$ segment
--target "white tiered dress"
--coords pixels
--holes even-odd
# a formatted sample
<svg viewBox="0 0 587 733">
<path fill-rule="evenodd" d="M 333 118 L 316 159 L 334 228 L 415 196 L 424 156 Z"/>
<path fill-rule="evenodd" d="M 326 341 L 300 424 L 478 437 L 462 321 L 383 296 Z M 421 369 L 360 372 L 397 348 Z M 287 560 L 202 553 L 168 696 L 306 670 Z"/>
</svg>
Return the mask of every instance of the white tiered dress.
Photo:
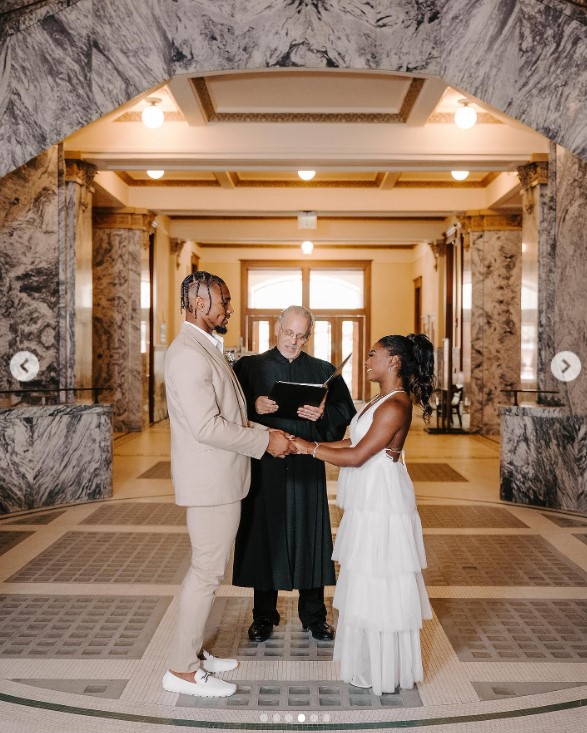
<svg viewBox="0 0 587 733">
<path fill-rule="evenodd" d="M 408 689 L 423 679 L 420 634 L 423 619 L 433 618 L 421 572 L 426 565 L 421 523 L 417 510 L 413 485 L 403 460 L 394 462 L 383 449 L 360 467 L 341 468 L 338 484 L 337 503 L 344 511 L 335 542 L 333 557 L 341 566 L 333 603 L 339 612 L 334 652 L 334 659 L 340 662 L 342 680 L 361 687 L 372 687 L 373 694 L 392 693 L 399 686 Z M 384 401 L 400 390 L 395 390 L 354 417 L 350 425 L 351 445 L 356 445 L 370 428 L 375 412 Z"/>
</svg>

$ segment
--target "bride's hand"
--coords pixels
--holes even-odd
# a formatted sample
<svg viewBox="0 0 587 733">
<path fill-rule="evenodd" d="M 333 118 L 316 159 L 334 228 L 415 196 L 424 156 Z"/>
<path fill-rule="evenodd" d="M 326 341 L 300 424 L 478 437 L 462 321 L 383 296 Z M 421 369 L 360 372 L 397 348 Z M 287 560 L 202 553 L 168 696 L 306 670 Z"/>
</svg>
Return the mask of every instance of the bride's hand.
<svg viewBox="0 0 587 733">
<path fill-rule="evenodd" d="M 295 453 L 302 455 L 310 453 L 313 448 L 313 444 L 298 437 L 295 437 L 292 442 L 295 446 Z"/>
</svg>

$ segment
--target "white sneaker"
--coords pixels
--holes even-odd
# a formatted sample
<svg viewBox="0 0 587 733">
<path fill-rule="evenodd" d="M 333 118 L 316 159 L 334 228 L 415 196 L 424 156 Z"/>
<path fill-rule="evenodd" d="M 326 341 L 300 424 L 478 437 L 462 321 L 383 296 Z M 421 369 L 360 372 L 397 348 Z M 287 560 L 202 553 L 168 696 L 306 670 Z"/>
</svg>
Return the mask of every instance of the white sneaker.
<svg viewBox="0 0 587 733">
<path fill-rule="evenodd" d="M 195 683 L 189 682 L 175 675 L 171 672 L 167 671 L 164 676 L 162 682 L 162 686 L 166 691 L 195 696 L 200 697 L 227 697 L 233 695 L 237 689 L 236 685 L 214 677 L 208 672 L 198 669 L 195 673 Z"/>
<path fill-rule="evenodd" d="M 237 668 L 239 662 L 235 659 L 225 658 L 216 658 L 211 654 L 204 650 L 203 649 L 200 658 L 202 668 L 208 672 L 215 673 L 227 672 Z"/>
</svg>

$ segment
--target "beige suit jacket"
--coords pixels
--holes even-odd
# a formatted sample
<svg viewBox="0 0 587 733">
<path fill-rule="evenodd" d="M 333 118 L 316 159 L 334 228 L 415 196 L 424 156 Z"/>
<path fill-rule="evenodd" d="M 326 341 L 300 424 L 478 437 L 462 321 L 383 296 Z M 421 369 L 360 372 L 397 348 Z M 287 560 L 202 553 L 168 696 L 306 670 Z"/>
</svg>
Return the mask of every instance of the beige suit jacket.
<svg viewBox="0 0 587 733">
<path fill-rule="evenodd" d="M 231 368 L 222 355 L 207 338 L 188 323 L 184 323 L 180 332 L 169 347 L 165 361 L 165 382 L 171 430 L 171 471 L 177 504 L 185 506 L 209 506 L 239 501 L 248 493 L 250 486 L 250 457 L 260 458 L 268 447 L 269 435 L 265 427 L 248 421 L 246 401 L 239 384 Z"/>
</svg>

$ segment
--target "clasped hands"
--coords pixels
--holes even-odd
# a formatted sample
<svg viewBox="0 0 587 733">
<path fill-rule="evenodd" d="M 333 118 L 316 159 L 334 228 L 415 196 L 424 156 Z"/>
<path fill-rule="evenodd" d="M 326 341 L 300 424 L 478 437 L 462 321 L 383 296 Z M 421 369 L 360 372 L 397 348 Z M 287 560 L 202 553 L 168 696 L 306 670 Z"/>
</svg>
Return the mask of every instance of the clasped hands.
<svg viewBox="0 0 587 733">
<path fill-rule="evenodd" d="M 315 446 L 315 444 L 293 435 L 278 429 L 269 428 L 269 443 L 267 447 L 267 452 L 274 457 L 283 458 L 287 455 L 295 453 L 302 455 L 307 454 L 311 454 Z"/>
</svg>

